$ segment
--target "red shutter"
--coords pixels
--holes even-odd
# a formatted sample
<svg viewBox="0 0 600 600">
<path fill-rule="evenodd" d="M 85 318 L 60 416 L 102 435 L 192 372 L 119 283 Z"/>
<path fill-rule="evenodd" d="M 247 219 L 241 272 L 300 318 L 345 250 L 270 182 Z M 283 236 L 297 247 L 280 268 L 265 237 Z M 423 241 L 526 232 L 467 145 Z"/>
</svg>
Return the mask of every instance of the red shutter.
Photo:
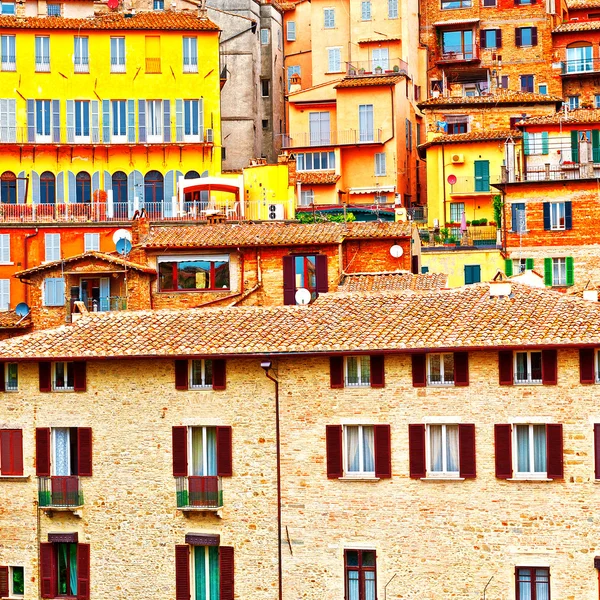
<svg viewBox="0 0 600 600">
<path fill-rule="evenodd" d="M 327 259 L 327 255 L 316 255 L 315 259 L 316 265 L 315 264 L 316 278 L 316 289 L 317 293 L 328 293 L 328 280 Z"/>
<path fill-rule="evenodd" d="M 78 429 L 77 441 L 78 445 L 78 476 L 92 476 L 92 428 L 83 427 Z"/>
<path fill-rule="evenodd" d="M 234 547 L 220 546 L 219 549 L 220 586 L 220 600 L 234 600 Z"/>
<path fill-rule="evenodd" d="M 385 366 L 384 355 L 371 355 L 370 358 L 370 371 L 371 387 L 377 388 L 381 388 L 385 387 Z"/>
<path fill-rule="evenodd" d="M 595 471 L 595 479 L 600 479 L 600 424 L 594 424 L 594 449 L 595 453 L 594 457 Z"/>
<path fill-rule="evenodd" d="M 326 425 L 326 449 L 327 477 L 331 479 L 336 479 L 343 476 L 342 453 L 342 427 L 339 425 Z"/>
<path fill-rule="evenodd" d="M 187 427 L 183 426 L 173 426 L 172 431 L 173 461 L 173 476 L 178 477 L 184 477 L 188 475 L 187 448 Z"/>
<path fill-rule="evenodd" d="M 425 437 L 425 426 L 421 424 L 409 424 L 409 469 L 411 478 L 421 478 L 426 477 Z M 415 355 L 418 356 L 425 356 L 423 355 Z"/>
<path fill-rule="evenodd" d="M 6 566 L 0 566 L 0 598 L 4 598 L 8 597 L 9 593 L 8 576 L 9 578 L 8 567 Z"/>
<path fill-rule="evenodd" d="M 228 426 L 221 426 L 216 428 L 217 463 L 217 475 L 221 476 L 230 477 L 232 476 L 232 427 Z"/>
<path fill-rule="evenodd" d="M 375 465 L 375 476 L 381 478 L 392 478 L 391 457 L 391 430 L 390 425 L 374 425 L 374 443 Z"/>
<path fill-rule="evenodd" d="M 189 549 L 189 545 L 176 545 L 175 569 L 176 577 L 176 600 L 190 600 L 190 570 Z"/>
<path fill-rule="evenodd" d="M 74 387 L 74 391 L 85 392 L 86 390 L 86 361 L 73 361 Z"/>
<path fill-rule="evenodd" d="M 468 386 L 469 384 L 468 352 L 454 352 L 454 386 Z"/>
<path fill-rule="evenodd" d="M 90 597 L 90 544 L 77 544 L 77 600 L 88 600 Z"/>
<path fill-rule="evenodd" d="M 513 355 L 512 351 L 499 351 L 499 385 L 513 385 L 514 381 L 513 374 Z"/>
<path fill-rule="evenodd" d="M 50 476 L 50 428 L 36 428 L 36 475 L 40 477 L 43 476 Z"/>
<path fill-rule="evenodd" d="M 51 382 L 51 363 L 47 362 L 39 362 L 39 388 L 40 392 L 51 392 L 52 387 Z"/>
<path fill-rule="evenodd" d="M 284 305 L 296 305 L 295 294 L 296 290 L 295 273 L 295 256 L 288 255 L 283 257 L 283 285 Z"/>
<path fill-rule="evenodd" d="M 57 582 L 55 564 L 55 560 L 54 545 L 51 543 L 40 543 L 40 574 L 41 596 L 43 598 L 55 598 L 57 591 Z"/>
<path fill-rule="evenodd" d="M 6 390 L 6 365 L 4 362 L 0 362 L 0 392 L 5 392 Z"/>
<path fill-rule="evenodd" d="M 337 356 L 331 356 L 330 359 L 330 384 L 331 388 L 344 388 L 344 361 L 343 357 Z"/>
<path fill-rule="evenodd" d="M 413 387 L 426 387 L 426 354 L 412 354 L 412 377 Z"/>
<path fill-rule="evenodd" d="M 465 478 L 476 478 L 476 457 L 475 434 L 475 424 L 459 424 L 459 451 L 460 477 Z"/>
<path fill-rule="evenodd" d="M 218 359 L 213 361 L 213 390 L 226 390 L 226 359 Z"/>
<path fill-rule="evenodd" d="M 594 349 L 585 349 L 583 348 L 579 350 L 580 384 L 593 384 L 595 381 L 595 365 L 594 363 L 595 353 Z"/>
<path fill-rule="evenodd" d="M 512 477 L 512 426 L 509 424 L 497 424 L 494 426 L 495 446 L 495 463 L 496 477 L 502 479 L 508 479 Z"/>
<path fill-rule="evenodd" d="M 542 351 L 542 380 L 544 385 L 557 385 L 557 351 L 553 349 Z"/>
<path fill-rule="evenodd" d="M 547 477 L 553 479 L 564 479 L 563 462 L 563 428 L 562 424 L 546 424 L 547 470 Z"/>
<path fill-rule="evenodd" d="M 0 430 L 0 473 L 5 476 L 12 475 L 14 476 L 23 475 L 23 455 L 22 430 Z"/>
<path fill-rule="evenodd" d="M 188 390 L 188 360 L 175 360 L 175 388 L 178 390 Z"/>
</svg>

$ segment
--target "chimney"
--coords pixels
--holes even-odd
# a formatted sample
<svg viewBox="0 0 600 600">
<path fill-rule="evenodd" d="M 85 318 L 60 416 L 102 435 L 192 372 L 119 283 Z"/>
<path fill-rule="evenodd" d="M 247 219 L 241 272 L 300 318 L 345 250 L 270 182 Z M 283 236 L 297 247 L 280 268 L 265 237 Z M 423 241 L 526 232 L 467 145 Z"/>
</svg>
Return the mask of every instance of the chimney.
<svg viewBox="0 0 600 600">
<path fill-rule="evenodd" d="M 289 93 L 291 93 L 296 92 L 301 90 L 301 78 L 299 74 L 295 73 L 290 78 L 290 86 Z"/>
<path fill-rule="evenodd" d="M 490 289 L 490 298 L 497 297 L 506 297 L 510 296 L 511 292 L 511 283 L 507 281 L 493 281 L 489 283 Z"/>
<path fill-rule="evenodd" d="M 131 228 L 132 234 L 132 246 L 137 246 L 145 240 L 149 233 L 150 227 L 149 219 L 145 216 L 139 216 L 133 219 Z"/>
</svg>

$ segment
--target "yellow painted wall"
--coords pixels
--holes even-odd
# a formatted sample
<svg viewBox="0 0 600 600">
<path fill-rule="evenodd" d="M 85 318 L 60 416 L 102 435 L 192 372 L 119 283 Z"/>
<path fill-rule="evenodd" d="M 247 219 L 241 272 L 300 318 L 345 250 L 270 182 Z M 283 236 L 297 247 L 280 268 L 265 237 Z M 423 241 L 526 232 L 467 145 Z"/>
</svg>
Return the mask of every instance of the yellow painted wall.
<svg viewBox="0 0 600 600">
<path fill-rule="evenodd" d="M 278 164 L 276 165 L 261 165 L 249 167 L 243 170 L 245 199 L 247 203 L 246 208 L 246 216 L 250 219 L 268 220 L 269 216 L 269 204 L 282 204 L 284 208 L 284 218 L 289 219 L 295 218 L 295 187 L 289 184 L 289 169 L 287 164 Z"/>
<path fill-rule="evenodd" d="M 464 269 L 465 265 L 481 265 L 481 281 L 490 281 L 496 274 L 498 270 L 504 271 L 505 264 L 499 250 L 474 250 L 462 251 L 455 249 L 443 251 L 437 249 L 433 252 L 421 251 L 421 258 L 422 266 L 428 267 L 430 273 L 444 273 L 448 275 L 448 287 L 459 287 L 465 284 Z"/>
</svg>

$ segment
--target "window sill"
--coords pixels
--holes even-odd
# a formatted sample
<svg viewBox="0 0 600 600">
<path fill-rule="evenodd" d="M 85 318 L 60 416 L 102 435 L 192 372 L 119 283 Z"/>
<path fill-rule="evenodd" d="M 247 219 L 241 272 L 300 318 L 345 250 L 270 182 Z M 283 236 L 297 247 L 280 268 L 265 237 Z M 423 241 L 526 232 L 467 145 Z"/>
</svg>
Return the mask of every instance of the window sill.
<svg viewBox="0 0 600 600">
<path fill-rule="evenodd" d="M 515 482 L 549 482 L 554 481 L 553 479 L 545 477 L 515 477 L 511 478 L 507 478 L 506 481 Z"/>
<path fill-rule="evenodd" d="M 0 480 L 8 480 L 21 481 L 25 481 L 30 479 L 30 475 L 0 475 Z"/>
<path fill-rule="evenodd" d="M 427 387 L 436 388 L 443 388 L 454 387 L 455 383 L 454 382 L 448 383 L 435 383 L 427 382 Z"/>
<path fill-rule="evenodd" d="M 339 478 L 338 479 L 338 480 L 343 481 L 351 481 L 372 482 L 376 482 L 380 480 L 381 479 L 377 477 L 361 476 L 353 477 L 355 476 L 344 476 Z"/>
<path fill-rule="evenodd" d="M 0 266 L 14 266 L 15 263 L 11 261 L 7 262 L 0 262 Z"/>
<path fill-rule="evenodd" d="M 188 386 L 188 390 L 193 391 L 202 391 L 213 390 L 213 384 L 206 386 L 201 386 L 193 385 L 195 386 L 190 385 Z"/>
<path fill-rule="evenodd" d="M 430 476 L 428 477 L 420 478 L 421 481 L 433 482 L 438 481 L 463 481 L 466 479 L 462 477 L 454 477 L 450 476 L 440 477 Z"/>
<path fill-rule="evenodd" d="M 542 381 L 529 382 L 525 381 L 515 381 L 514 380 L 513 385 L 518 386 L 540 386 L 544 385 Z"/>
</svg>

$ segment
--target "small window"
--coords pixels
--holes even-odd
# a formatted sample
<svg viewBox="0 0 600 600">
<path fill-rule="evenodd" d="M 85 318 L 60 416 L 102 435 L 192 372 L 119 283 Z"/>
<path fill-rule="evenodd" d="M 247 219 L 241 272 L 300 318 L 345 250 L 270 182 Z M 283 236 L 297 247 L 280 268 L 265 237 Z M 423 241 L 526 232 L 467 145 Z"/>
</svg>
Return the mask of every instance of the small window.
<svg viewBox="0 0 600 600">
<path fill-rule="evenodd" d="M 164 0 L 153 0 L 153 9 L 156 10 L 164 10 Z"/>
<path fill-rule="evenodd" d="M 481 265 L 464 265 L 464 271 L 465 285 L 468 285 L 481 282 Z"/>
<path fill-rule="evenodd" d="M 335 28 L 335 10 L 332 8 L 324 8 L 324 29 L 330 29 Z"/>
<path fill-rule="evenodd" d="M 454 385 L 454 353 L 442 353 L 438 354 L 427 354 L 427 381 L 428 385 L 436 386 L 445 385 Z"/>
<path fill-rule="evenodd" d="M 548 93 L 548 88 L 547 84 L 539 84 L 538 87 L 538 93 L 542 95 L 547 95 Z"/>
<path fill-rule="evenodd" d="M 44 306 L 64 306 L 65 302 L 65 282 L 64 278 L 46 278 L 44 281 Z"/>
<path fill-rule="evenodd" d="M 262 79 L 261 82 L 261 93 L 262 97 L 269 97 L 270 95 L 270 80 L 268 79 Z"/>
<path fill-rule="evenodd" d="M 15 15 L 15 2 L 12 2 L 9 1 L 5 2 L 1 2 L 0 5 L 0 14 L 5 15 Z"/>
<path fill-rule="evenodd" d="M 488 49 L 494 49 L 500 47 L 499 40 L 499 36 L 498 34 L 500 30 L 494 29 L 489 29 L 483 31 L 482 41 L 484 42 L 484 47 Z"/>
<path fill-rule="evenodd" d="M 24 472 L 23 469 L 23 437 L 21 429 L 0 429 L 0 476 L 7 477 L 22 476 Z"/>
<path fill-rule="evenodd" d="M 550 572 L 549 568 L 543 567 L 517 567 L 516 572 L 517 585 L 516 600 L 550 600 Z"/>
<path fill-rule="evenodd" d="M 522 92 L 534 92 L 534 75 L 520 75 L 520 88 Z"/>
<path fill-rule="evenodd" d="M 24 596 L 24 566 L 8 566 L 9 576 L 8 580 L 9 584 L 9 588 L 8 590 L 10 598 L 19 598 Z"/>
<path fill-rule="evenodd" d="M 314 201 L 314 190 L 312 189 L 303 189 L 301 190 L 300 201 L 300 205 L 303 206 L 307 206 L 311 205 Z"/>
<path fill-rule="evenodd" d="M 375 550 L 345 550 L 344 556 L 345 560 L 346 583 L 347 597 L 348 600 L 370 600 L 376 598 L 376 554 Z"/>
<path fill-rule="evenodd" d="M 511 206 L 511 226 L 512 232 L 521 234 L 526 233 L 527 229 L 526 210 L 525 203 L 513 203 Z"/>
<path fill-rule="evenodd" d="M 514 446 L 514 453 L 515 475 L 518 477 L 531 478 L 544 478 L 547 476 L 546 435 L 546 424 L 524 424 L 513 426 Z"/>
<path fill-rule="evenodd" d="M 93 251 L 100 251 L 100 233 L 84 233 L 84 252 Z"/>
<path fill-rule="evenodd" d="M 363 21 L 367 20 L 371 20 L 372 16 L 371 7 L 371 1 L 369 0 L 363 0 L 361 3 L 361 18 Z"/>
<path fill-rule="evenodd" d="M 515 275 L 523 273 L 527 270 L 527 259 L 523 258 L 517 258 L 519 259 L 514 259 L 512 260 L 513 266 L 513 274 Z"/>
<path fill-rule="evenodd" d="M 48 3 L 47 6 L 47 16 L 57 16 L 57 17 L 61 16 L 61 4 L 55 3 Z"/>
<path fill-rule="evenodd" d="M 550 211 L 550 230 L 565 230 L 565 202 L 560 202 L 556 203 L 549 203 Z"/>
<path fill-rule="evenodd" d="M 5 363 L 5 371 L 4 375 L 5 389 L 7 392 L 11 391 L 18 391 L 18 363 Z"/>
<path fill-rule="evenodd" d="M 345 459 L 345 475 L 359 477 L 375 477 L 374 433 L 374 427 L 361 425 L 349 425 L 344 427 Z"/>
<path fill-rule="evenodd" d="M 580 100 L 579 96 L 573 95 L 574 96 L 569 96 L 567 97 L 568 105 L 569 110 L 575 110 L 579 108 L 580 104 Z"/>
<path fill-rule="evenodd" d="M 566 258 L 552 258 L 552 286 L 563 286 L 567 285 L 567 262 Z"/>
<path fill-rule="evenodd" d="M 296 23 L 293 21 L 288 21 L 287 24 L 287 31 L 286 40 L 289 41 L 295 41 L 296 39 Z"/>
<path fill-rule="evenodd" d="M 0 279 L 0 311 L 8 311 L 10 308 L 10 279 Z"/>
<path fill-rule="evenodd" d="M 388 18 L 391 19 L 397 19 L 399 15 L 398 10 L 398 0 L 388 0 Z"/>
<path fill-rule="evenodd" d="M 515 384 L 542 384 L 542 355 L 541 351 L 527 351 L 525 352 L 515 352 L 514 357 L 514 380 Z"/>
<path fill-rule="evenodd" d="M 345 385 L 349 387 L 370 386 L 370 356 L 366 355 L 362 356 L 349 356 L 345 358 Z"/>
<path fill-rule="evenodd" d="M 189 388 L 194 389 L 213 388 L 212 364 L 212 360 L 208 359 L 203 359 L 201 360 L 193 360 L 189 361 Z"/>
<path fill-rule="evenodd" d="M 375 176 L 386 176 L 386 152 L 380 153 L 375 153 Z"/>
<path fill-rule="evenodd" d="M 74 362 L 56 362 L 52 364 L 52 387 L 53 391 L 74 391 Z"/>
<path fill-rule="evenodd" d="M 459 458 L 459 429 L 457 424 L 433 424 L 427 426 L 427 477 L 460 477 Z"/>
<path fill-rule="evenodd" d="M 263 119 L 262 122 L 262 128 L 263 130 L 267 130 L 269 126 L 269 122 L 268 119 Z"/>
<path fill-rule="evenodd" d="M 482 5 L 484 7 L 496 7 L 496 0 L 483 0 Z"/>
<path fill-rule="evenodd" d="M 48 262 L 60 260 L 61 257 L 60 234 L 55 234 L 45 233 L 45 261 Z"/>
<path fill-rule="evenodd" d="M 261 44 L 263 45 L 267 45 L 269 44 L 270 34 L 270 30 L 265 28 L 260 29 L 260 34 Z"/>
<path fill-rule="evenodd" d="M 537 37 L 537 27 L 522 27 L 515 29 L 515 45 L 518 47 L 527 47 L 536 46 L 538 42 Z"/>
<path fill-rule="evenodd" d="M 208 256 L 191 256 L 174 258 L 166 257 L 159 257 L 158 261 L 159 277 L 159 291 L 197 291 L 230 289 L 229 256 Z"/>
<path fill-rule="evenodd" d="M 333 47 L 327 48 L 328 62 L 328 73 L 336 73 L 341 71 L 341 47 Z"/>
<path fill-rule="evenodd" d="M 453 223 L 461 223 L 465 209 L 465 202 L 450 202 L 450 221 Z"/>
<path fill-rule="evenodd" d="M 442 0 L 442 9 L 451 9 L 468 8 L 472 7 L 472 0 Z"/>
</svg>

